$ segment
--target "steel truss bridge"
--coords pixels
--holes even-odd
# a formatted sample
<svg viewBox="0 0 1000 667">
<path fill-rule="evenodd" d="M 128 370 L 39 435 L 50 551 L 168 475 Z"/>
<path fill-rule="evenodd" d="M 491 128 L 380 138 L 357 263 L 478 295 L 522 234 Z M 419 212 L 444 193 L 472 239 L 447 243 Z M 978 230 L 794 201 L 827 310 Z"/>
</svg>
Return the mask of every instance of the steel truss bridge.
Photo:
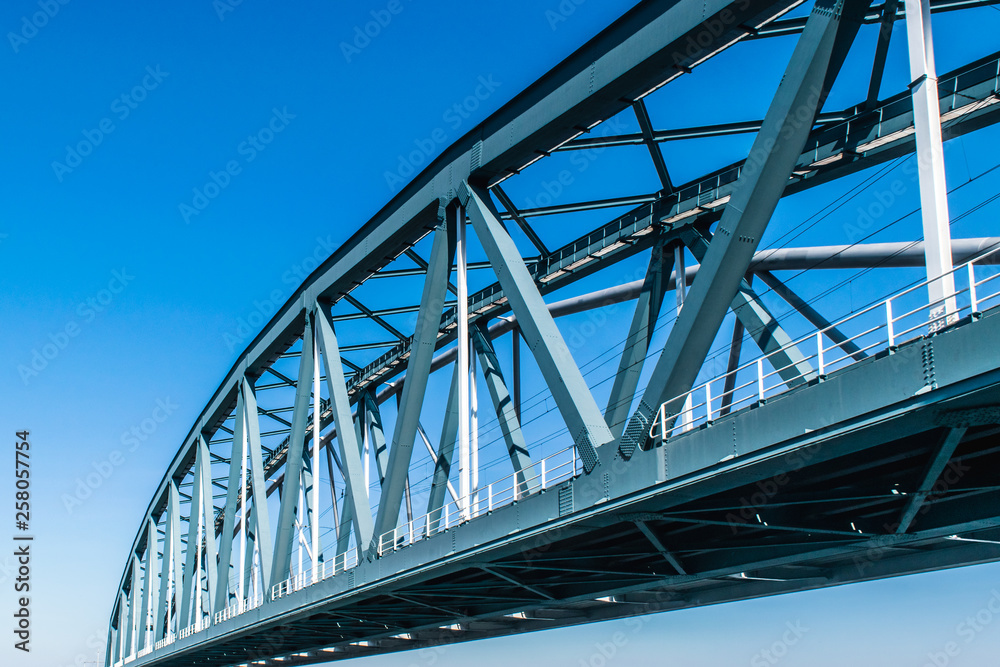
<svg viewBox="0 0 1000 667">
<path fill-rule="evenodd" d="M 965 11 L 991 3 L 979 0 L 909 0 L 905 3 L 817 0 L 807 16 L 789 17 L 796 0 L 644 1 L 442 153 L 308 278 L 241 355 L 200 415 L 153 494 L 126 560 L 110 618 L 107 664 L 190 665 L 307 664 L 829 586 L 1000 559 L 1000 354 L 1000 238 L 950 239 L 940 143 L 1000 120 L 1000 52 L 938 76 L 926 45 L 930 12 Z M 781 197 L 907 156 L 918 149 L 923 242 L 760 248 L 760 240 Z M 720 53 L 779 35 L 797 40 L 794 53 L 763 119 L 685 129 L 656 129 L 645 102 Z M 632 147 L 656 174 L 656 191 L 519 210 L 507 193 L 530 165 L 567 152 Z M 905 272 L 907 266 L 924 277 L 847 312 L 829 313 L 788 285 L 792 274 L 854 269 Z M 555 319 L 627 303 L 628 336 L 601 344 L 612 363 L 601 378 L 577 362 Z M 754 137 L 747 159 L 683 184 L 674 183 L 661 147 L 668 141 L 744 134 Z M 863 24 L 880 24 L 867 97 L 833 112 L 823 105 Z M 892 25 L 906 20 L 913 85 L 888 97 L 880 95 Z M 578 237 L 555 247 L 537 219 L 553 215 Z M 626 114 L 638 132 L 602 134 L 600 123 Z M 604 288 L 559 299 L 559 291 L 589 277 Z M 620 278 L 629 259 L 648 265 L 634 283 Z M 791 309 L 779 320 L 772 311 L 778 298 Z"/>
</svg>

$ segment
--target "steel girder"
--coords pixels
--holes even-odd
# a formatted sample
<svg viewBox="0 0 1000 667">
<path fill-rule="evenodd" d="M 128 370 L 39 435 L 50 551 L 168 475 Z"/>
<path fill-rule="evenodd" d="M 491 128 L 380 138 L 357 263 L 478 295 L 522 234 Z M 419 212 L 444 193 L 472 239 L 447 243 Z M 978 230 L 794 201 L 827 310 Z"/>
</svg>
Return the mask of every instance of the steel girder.
<svg viewBox="0 0 1000 667">
<path fill-rule="evenodd" d="M 461 196 L 468 205 L 473 226 L 519 321 L 522 335 L 535 356 L 540 369 L 564 419 L 587 471 L 591 470 L 600 462 L 595 448 L 610 441 L 613 437 L 605 422 L 589 389 L 511 238 L 503 227 L 489 197 L 483 189 L 465 188 Z"/>
<path fill-rule="evenodd" d="M 517 416 L 493 346 L 486 334 L 483 325 L 479 324 L 471 329 L 472 340 L 480 362 L 480 367 L 488 389 L 516 478 L 516 495 L 531 493 L 538 489 L 539 483 L 531 461 L 530 453 Z"/>
<path fill-rule="evenodd" d="M 745 330 L 765 355 L 770 355 L 769 360 L 781 378 L 790 386 L 809 381 L 816 373 L 797 347 L 791 344 L 793 339 L 784 329 L 762 301 L 752 286 L 750 279 L 744 278 L 740 283 L 730 308 L 742 324 Z M 708 233 L 690 228 L 683 237 L 687 246 L 698 261 L 702 263 L 709 248 Z"/>
<path fill-rule="evenodd" d="M 279 514 L 272 569 L 272 580 L 269 585 L 285 579 L 290 573 L 291 553 L 294 536 L 294 525 L 297 513 L 306 431 L 312 394 L 314 360 L 313 358 L 315 329 L 311 314 L 307 312 L 304 327 L 292 422 L 289 438 L 290 444 L 286 461 L 282 495 Z"/>
<path fill-rule="evenodd" d="M 442 427 L 440 441 L 434 462 L 435 466 L 428 498 L 427 512 L 429 516 L 428 531 L 437 532 L 441 519 L 441 515 L 451 471 L 453 453 L 458 431 L 458 368 L 457 363 L 451 379 Z"/>
<path fill-rule="evenodd" d="M 475 522 L 397 553 L 382 562 L 362 564 L 356 586 L 336 577 L 275 606 L 273 618 L 234 619 L 164 653 L 154 664 L 172 667 L 195 657 L 212 666 L 246 661 L 248 637 L 282 636 L 280 647 L 256 641 L 257 659 L 279 657 L 304 664 L 484 637 L 827 586 L 997 559 L 996 547 L 973 541 L 999 538 L 995 434 L 990 436 L 991 414 L 970 420 L 968 406 L 996 405 L 1000 398 L 1000 372 L 987 359 L 970 359 L 962 351 L 989 343 L 1000 334 L 997 312 L 832 375 L 826 382 L 795 390 L 757 410 L 744 410 L 715 425 L 680 436 L 672 447 L 644 453 L 644 466 L 626 465 L 604 492 L 602 482 L 586 476 L 573 482 L 574 511 L 558 513 L 556 494 L 537 494 L 495 515 L 488 540 Z M 904 536 L 885 531 L 884 523 L 897 521 L 909 498 L 884 491 L 900 481 L 902 488 L 921 488 L 931 461 L 940 457 L 941 431 L 957 427 L 976 431 L 961 438 L 949 461 L 979 472 L 928 498 L 919 527 Z M 737 514 L 762 483 L 780 478 L 777 491 L 752 507 L 766 517 L 768 526 Z M 934 392 L 914 392 L 925 382 L 921 350 L 933 345 L 943 381 Z M 835 426 L 806 433 L 782 416 L 795 414 L 818 420 L 816 405 L 829 405 Z M 732 445 L 731 433 L 739 433 L 740 458 L 725 462 L 725 475 L 714 464 Z M 661 546 L 668 546 L 686 574 L 679 573 L 636 522 L 645 523 Z M 886 378 L 877 391 L 865 392 L 875 378 Z M 508 536 L 509 521 L 518 522 L 524 529 Z"/>
<path fill-rule="evenodd" d="M 468 150 L 462 154 L 462 147 L 450 149 L 428 172 L 422 175 L 385 209 L 350 242 L 341 249 L 297 292 L 268 325 L 268 329 L 254 340 L 206 409 L 192 433 L 199 437 L 203 432 L 209 437 L 218 430 L 226 430 L 222 423 L 228 413 L 232 411 L 232 403 L 241 401 L 246 388 L 244 383 L 260 375 L 274 358 L 291 345 L 302 330 L 304 315 L 301 303 L 308 304 L 321 297 L 333 301 L 369 276 L 402 247 L 410 244 L 441 217 L 439 197 L 449 197 L 461 182 L 468 164 L 474 165 L 477 179 L 486 178 L 502 161 L 496 155 L 515 156 L 522 155 L 531 160 L 535 160 L 539 152 L 555 145 L 556 139 L 577 131 L 570 126 L 570 116 L 595 118 L 612 109 L 625 108 L 636 102 L 620 95 L 612 102 L 608 101 L 618 92 L 645 78 L 648 86 L 650 78 L 664 70 L 653 61 L 663 62 L 667 57 L 669 45 L 658 51 L 635 49 L 638 44 L 662 42 L 678 35 L 673 44 L 683 43 L 686 16 L 694 16 L 694 3 L 677 3 L 684 6 L 675 12 L 664 3 L 645 3 L 589 47 L 587 55 L 576 58 L 545 79 L 541 85 L 554 91 L 570 80 L 574 80 L 569 91 L 565 90 L 545 100 L 551 110 L 568 109 L 572 111 L 536 114 L 531 122 L 546 126 L 542 129 L 511 120 L 538 101 L 535 92 L 530 103 L 521 98 L 481 128 L 461 142 Z M 589 269 L 558 275 L 563 267 L 570 266 L 594 250 L 594 246 L 567 247 L 548 254 L 543 245 L 539 249 L 546 255 L 553 255 L 533 265 L 531 272 L 543 293 L 586 274 Z M 165 511 L 170 526 L 170 488 L 179 497 L 176 486 L 197 463 L 198 449 L 193 436 L 172 463 L 167 478 L 171 481 L 161 485 L 151 504 L 148 517 L 158 516 Z M 681 187 L 673 200 L 657 200 L 645 210 L 636 213 L 619 228 L 632 226 L 628 236 L 618 236 L 631 241 L 633 232 L 639 232 L 654 224 L 669 227 L 676 223 L 662 221 L 671 217 L 671 209 L 683 214 L 682 202 L 686 201 Z M 377 364 L 361 370 L 351 378 L 348 393 L 350 400 L 357 400 L 359 393 L 369 391 L 373 384 L 392 376 L 381 372 Z M 881 155 L 890 154 L 898 146 L 905 150 L 906 137 L 881 144 L 890 147 L 860 151 L 860 159 L 844 160 L 848 169 L 877 162 Z M 457 156 L 454 164 L 465 165 L 455 170 L 460 176 L 449 185 L 440 180 L 432 185 L 434 169 L 447 165 L 452 156 Z M 284 462 L 285 452 L 278 448 L 271 452 L 260 447 L 260 451 L 268 453 L 268 460 L 263 462 L 263 473 L 259 477 L 262 481 Z M 592 76 L 597 73 L 597 89 L 584 92 L 575 81 L 571 71 L 575 68 Z M 503 287 L 497 286 L 472 297 L 481 300 L 471 305 L 502 302 L 505 297 Z M 821 146 L 822 132 L 830 128 L 818 128 L 815 146 L 804 151 L 797 168 L 807 156 L 815 162 L 818 155 L 822 155 Z M 383 368 L 410 353 L 410 345 L 404 342 L 382 360 Z M 748 15 L 773 17 L 776 5 L 765 7 L 766 3 L 760 3 L 748 8 Z M 992 112 L 984 106 L 985 111 L 973 111 L 969 122 L 963 121 L 968 128 L 987 121 Z M 135 600 L 136 586 L 126 580 L 136 576 L 133 562 L 123 575 L 123 590 L 129 590 Z M 641 242 L 632 249 L 601 256 L 612 260 L 650 246 Z M 672 12 L 671 21 L 679 24 L 668 31 L 661 30 L 667 22 L 654 18 L 659 12 L 665 15 Z M 146 555 L 150 556 L 149 540 L 139 532 L 134 553 L 142 553 L 142 540 L 146 542 Z M 504 133 L 504 139 L 476 145 L 494 130 Z M 824 174 L 811 180 L 817 182 L 836 173 L 836 169 L 816 168 L 814 172 Z M 250 418 L 256 426 L 258 412 L 272 416 L 274 412 L 257 407 Z M 786 191 L 808 186 L 810 178 L 795 181 Z M 324 423 L 334 420 L 330 406 L 322 406 Z M 613 245 L 618 239 L 605 236 L 598 250 Z M 231 521 L 229 531 L 223 530 L 224 544 L 231 541 L 234 527 Z M 724 35 L 714 44 L 706 47 L 706 54 L 732 35 Z M 228 503 L 219 518 L 224 521 L 226 510 L 237 508 L 238 503 Z M 449 339 L 439 332 L 434 345 L 439 346 Z M 709 13 L 723 11 L 724 3 L 707 8 Z M 726 184 L 716 178 L 716 193 L 724 190 Z M 494 305 L 487 315 L 501 313 L 504 307 Z M 500 179 L 512 172 L 501 169 L 495 172 Z M 254 492 L 256 497 L 258 474 L 253 470 Z M 699 190 L 696 201 L 704 201 L 705 190 Z M 586 95 L 607 96 L 603 99 L 586 100 Z M 265 535 L 256 524 L 253 529 L 255 536 Z M 506 202 L 501 202 L 508 211 L 499 218 L 507 218 L 511 211 Z M 445 330 L 450 316 L 446 314 L 440 329 Z M 116 614 L 124 613 L 125 606 L 118 604 Z M 751 20 L 745 24 L 755 30 L 756 20 Z M 186 577 L 174 574 L 175 581 L 180 582 Z M 256 509 L 259 499 L 255 497 L 251 513 Z M 242 427 L 237 419 L 237 433 L 242 433 Z M 271 579 L 278 580 L 281 576 L 275 571 Z M 181 545 L 178 525 L 176 544 Z M 639 65 L 635 65 L 635 55 L 641 56 Z M 652 143 L 658 140 L 655 130 L 652 134 Z M 156 613 L 164 612 L 164 605 L 160 605 Z M 398 372 L 401 367 L 393 366 L 392 373 Z M 647 27 L 655 24 L 659 32 Z M 154 546 L 151 560 L 156 561 Z M 380 398 L 392 394 L 380 392 Z M 122 629 L 123 624 L 119 619 L 117 628 Z M 180 557 L 173 561 L 179 567 Z M 590 66 L 600 60 L 599 67 Z M 172 515 L 180 518 L 179 510 Z M 345 503 L 345 515 L 350 504 Z M 476 158 L 469 160 L 469 156 L 477 154 Z M 721 209 L 725 204 L 719 204 L 716 209 Z M 151 569 L 147 565 L 147 578 Z M 278 420 L 287 427 L 289 423 Z M 884 134 L 880 125 L 879 134 Z M 654 200 L 640 197 L 644 201 Z M 227 492 L 234 487 L 231 483 Z M 489 146 L 498 148 L 495 152 Z M 258 442 L 261 435 L 258 428 Z M 405 473 L 402 477 L 405 486 Z"/>
<path fill-rule="evenodd" d="M 650 261 L 638 295 L 633 317 L 605 412 L 605 419 L 615 438 L 620 438 L 624 430 L 639 381 L 643 365 L 648 351 L 650 339 L 656 326 L 665 293 L 669 289 L 673 260 L 673 252 L 661 238 L 653 245 Z"/>
<path fill-rule="evenodd" d="M 344 466 L 345 489 L 353 510 L 351 518 L 360 549 L 372 539 L 373 528 L 367 493 L 367 482 L 364 478 L 361 456 L 362 443 L 355 440 L 357 435 L 348 399 L 337 339 L 333 327 L 322 308 L 316 310 L 318 336 L 323 355 L 323 359 L 338 438 L 341 460 Z"/>
<path fill-rule="evenodd" d="M 750 159 L 724 212 L 696 279 L 671 331 L 637 409 L 626 428 L 618 450 L 626 460 L 648 437 L 650 422 L 660 404 L 683 394 L 692 387 L 725 315 L 737 294 L 764 230 L 784 190 L 816 116 L 859 26 L 857 15 L 869 6 L 864 0 L 843 4 L 821 1 L 815 5 L 750 152 Z M 681 406 L 672 404 L 668 409 L 673 416 L 681 412 Z"/>
<path fill-rule="evenodd" d="M 163 544 L 164 564 L 161 571 L 158 602 L 153 617 L 155 640 L 163 639 L 166 632 L 171 632 L 171 625 L 176 621 L 176 608 L 173 600 L 177 595 L 177 588 L 181 581 L 181 558 L 179 502 L 176 484 L 171 480 L 168 492 L 169 496 L 166 514 L 165 535 Z M 170 596 L 172 587 L 174 595 Z"/>
<path fill-rule="evenodd" d="M 210 457 L 207 445 L 203 438 L 199 438 L 194 474 L 194 479 L 190 513 L 180 612 L 180 618 L 184 624 L 191 624 L 192 592 L 195 596 L 195 613 L 200 615 L 199 606 L 201 595 L 201 568 L 204 568 L 208 590 L 212 591 L 216 587 L 217 565 L 217 555 L 214 525 L 214 508 L 212 504 Z M 201 564 L 202 544 L 204 543 L 204 560 Z"/>
<path fill-rule="evenodd" d="M 407 373 L 389 455 L 388 466 L 374 528 L 374 540 L 396 527 L 425 390 L 438 335 L 441 314 L 454 256 L 454 220 L 440 219 L 435 230 L 427 277 L 425 281 Z M 451 217 L 457 214 L 453 207 L 449 212 Z"/>
</svg>

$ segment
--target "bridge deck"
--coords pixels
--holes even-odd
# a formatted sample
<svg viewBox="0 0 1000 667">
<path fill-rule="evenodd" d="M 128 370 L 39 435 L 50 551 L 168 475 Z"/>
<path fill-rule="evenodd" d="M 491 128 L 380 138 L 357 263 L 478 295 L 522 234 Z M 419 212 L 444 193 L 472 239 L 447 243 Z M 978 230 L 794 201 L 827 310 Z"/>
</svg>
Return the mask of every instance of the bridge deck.
<svg viewBox="0 0 1000 667">
<path fill-rule="evenodd" d="M 638 453 L 629 464 L 602 452 L 606 465 L 594 474 L 578 477 L 394 551 L 220 623 L 138 660 L 149 665 L 226 664 L 282 655 L 292 664 L 338 659 L 747 598 L 1000 559 L 1000 510 L 993 471 L 1000 462 L 991 410 L 976 408 L 1000 404 L 1000 372 L 994 351 L 1000 346 L 1000 314 L 994 309 L 975 319 L 969 317 L 943 331 L 874 355 L 826 377 L 672 437 L 664 445 Z M 897 533 L 916 497 L 918 513 Z"/>
</svg>

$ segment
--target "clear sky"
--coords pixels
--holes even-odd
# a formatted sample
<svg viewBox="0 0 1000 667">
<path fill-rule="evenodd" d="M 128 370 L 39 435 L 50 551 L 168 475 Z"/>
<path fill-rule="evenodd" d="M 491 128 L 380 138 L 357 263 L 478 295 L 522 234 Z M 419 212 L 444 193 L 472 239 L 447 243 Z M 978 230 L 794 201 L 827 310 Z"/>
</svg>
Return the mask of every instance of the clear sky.
<svg viewBox="0 0 1000 667">
<path fill-rule="evenodd" d="M 624 0 L 516 0 L 499 3 L 403 0 L 386 21 L 387 0 L 344 2 L 237 0 L 137 3 L 72 0 L 9 0 L 0 6 L 0 77 L 7 91 L 0 130 L 3 171 L 0 186 L 0 431 L 12 444 L 15 430 L 30 429 L 33 448 L 33 651 L 27 656 L 12 649 L 13 561 L 7 528 L 0 535 L 0 665 L 58 667 L 101 660 L 115 586 L 152 491 L 205 404 L 250 338 L 239 325 L 272 302 L 284 302 L 303 277 L 385 203 L 399 185 L 385 174 L 398 170 L 400 157 L 442 129 L 436 154 L 634 5 Z M 579 665 L 769 665 L 762 652 L 792 635 L 782 665 L 923 665 L 950 640 L 962 648 L 948 665 L 989 665 L 1000 648 L 1000 618 L 969 634 L 966 619 L 982 611 L 1000 590 L 1000 565 L 990 565 L 649 617 L 643 623 L 620 621 L 362 661 L 371 666 L 554 664 Z M 762 117 L 795 41 L 786 37 L 748 45 L 741 55 L 707 65 L 647 99 L 657 129 Z M 998 191 L 997 130 L 989 128 L 947 144 L 948 174 L 951 197 L 954 218 Z M 943 72 L 1000 49 L 1000 12 L 993 7 L 935 16 L 938 69 Z M 634 153 L 608 154 L 576 179 L 565 201 L 654 189 L 654 171 Z M 743 157 L 751 139 L 738 136 L 697 145 L 677 141 L 663 150 L 679 183 Z M 782 202 L 764 246 L 774 242 L 871 174 L 861 174 Z M 848 243 L 858 210 L 875 200 L 869 187 L 791 245 Z M 915 278 L 906 271 L 848 285 L 826 300 L 831 318 Z M 875 32 L 863 32 L 829 108 L 851 104 L 863 96 Z M 920 236 L 914 187 L 894 207 L 901 221 L 872 240 L 912 240 Z M 518 205 L 529 208 L 559 165 L 554 162 L 511 182 L 510 193 Z M 1000 235 L 995 202 L 955 222 L 955 237 Z M 902 24 L 894 32 L 884 94 L 904 90 L 907 78 Z M 156 429 L 118 460 L 123 434 L 155 416 Z M 467 118 L 448 111 L 486 80 L 491 90 Z M 552 246 L 579 233 L 553 217 L 543 224 Z M 13 476 L 0 469 L 0 508 L 13 508 Z M 355 35 L 374 13 L 386 23 L 367 44 Z M 50 343 L 59 349 L 41 368 L 27 373 L 37 352 Z M 603 352 L 594 341 L 574 351 L 582 365 Z M 795 283 L 812 295 L 844 276 Z M 97 471 L 101 484 L 80 492 L 82 480 Z M 201 199 L 215 173 L 218 196 Z M 88 496 L 67 507 L 67 495 Z"/>
</svg>

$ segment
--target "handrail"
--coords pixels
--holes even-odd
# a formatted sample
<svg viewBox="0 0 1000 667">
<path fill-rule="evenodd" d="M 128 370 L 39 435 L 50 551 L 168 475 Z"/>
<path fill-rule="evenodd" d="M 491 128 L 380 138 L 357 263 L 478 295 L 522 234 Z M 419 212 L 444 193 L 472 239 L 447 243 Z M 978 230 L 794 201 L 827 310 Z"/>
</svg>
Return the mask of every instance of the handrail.
<svg viewBox="0 0 1000 667">
<path fill-rule="evenodd" d="M 975 274 L 975 265 L 1000 252 L 1000 248 L 994 248 L 952 269 L 949 273 L 966 281 L 968 285 L 942 298 L 895 310 L 894 305 L 941 278 L 928 279 L 826 326 L 796 339 L 776 350 L 756 358 L 729 372 L 711 379 L 661 403 L 648 431 L 649 438 L 656 440 L 668 439 L 675 431 L 686 432 L 697 425 L 709 423 L 726 407 L 731 412 L 743 403 L 764 403 L 768 398 L 784 392 L 794 380 L 824 379 L 831 369 L 839 370 L 857 363 L 854 352 L 831 359 L 826 354 L 853 341 L 860 352 L 866 353 L 877 348 L 894 351 L 900 344 L 923 336 L 922 330 L 927 327 L 927 335 L 931 335 L 956 322 L 965 315 L 980 316 L 982 304 L 999 299 L 1000 289 L 986 295 L 981 288 L 1000 276 L 996 273 L 977 281 Z M 782 371 L 797 367 L 798 361 L 765 373 L 764 362 L 770 364 L 775 356 L 790 349 L 805 347 L 810 341 L 814 343 L 814 351 L 799 361 L 810 362 L 811 371 L 781 378 Z M 831 330 L 840 330 L 843 324 L 869 316 L 879 317 L 877 323 L 838 343 L 828 336 Z M 713 385 L 752 369 L 753 378 L 729 391 L 713 392 Z M 938 311 L 951 299 L 956 299 L 956 311 L 948 315 Z M 884 336 L 872 342 L 865 340 L 884 330 Z M 911 323 L 915 316 L 928 311 L 928 317 Z M 737 397 L 738 392 L 752 386 L 752 393 Z M 671 408 L 684 403 L 677 413 L 671 413 Z M 768 380 L 779 375 L 779 381 L 769 385 Z M 828 346 L 824 346 L 824 335 L 833 342 Z M 719 408 L 713 408 L 713 402 L 718 402 Z M 695 394 L 702 400 L 696 403 Z"/>
<path fill-rule="evenodd" d="M 974 268 L 977 263 L 999 252 L 1000 248 L 995 248 L 953 269 L 951 273 L 957 276 L 963 271 L 968 285 L 946 298 L 968 297 L 946 321 L 942 314 L 933 311 L 947 299 L 921 304 L 894 315 L 893 304 L 934 282 L 926 280 L 797 339 L 774 351 L 752 360 L 725 374 L 712 379 L 662 403 L 649 430 L 649 438 L 663 440 L 663 433 L 688 432 L 700 424 L 711 423 L 725 406 L 731 412 L 746 404 L 760 403 L 788 389 L 788 382 L 798 379 L 824 379 L 831 369 L 839 370 L 855 364 L 857 352 L 867 353 L 878 348 L 894 350 L 905 337 L 927 327 L 932 334 L 957 321 L 966 311 L 974 318 L 979 316 L 983 303 L 1000 300 L 1000 289 L 986 295 L 982 287 L 1000 277 L 1000 272 L 976 281 Z M 378 536 L 375 542 L 377 558 L 403 548 L 552 487 L 579 475 L 581 468 L 575 446 L 569 446 L 533 463 L 527 474 L 523 471 L 513 473 L 462 497 L 443 504 L 441 508 L 428 512 Z M 323 563 L 314 577 L 311 564 L 271 588 L 270 599 L 275 600 L 356 567 L 359 563 L 357 550 L 348 550 Z M 205 618 L 178 632 L 180 640 L 264 604 L 263 594 L 259 593 L 224 608 L 211 619 Z M 869 315 L 878 316 L 880 321 L 843 341 L 826 346 L 824 340 L 831 330 Z M 765 372 L 764 363 L 782 351 L 801 346 L 809 340 L 815 344 L 815 351 L 803 359 Z M 753 368 L 754 377 L 728 391 L 713 392 L 712 385 Z M 811 371 L 782 379 L 781 372 L 796 367 L 800 361 L 809 362 Z M 928 310 L 930 317 L 900 330 L 896 325 Z M 859 350 L 831 358 L 828 353 L 843 346 L 853 341 Z M 174 643 L 176 637 L 171 633 L 155 644 L 155 649 Z M 683 409 L 674 416 L 667 412 L 668 407 L 683 401 Z M 865 340 L 883 330 L 885 336 L 871 343 Z M 148 648 L 131 659 L 147 654 L 153 650 Z M 745 396 L 736 396 L 749 388 Z M 777 376 L 774 384 L 767 382 Z"/>
</svg>

